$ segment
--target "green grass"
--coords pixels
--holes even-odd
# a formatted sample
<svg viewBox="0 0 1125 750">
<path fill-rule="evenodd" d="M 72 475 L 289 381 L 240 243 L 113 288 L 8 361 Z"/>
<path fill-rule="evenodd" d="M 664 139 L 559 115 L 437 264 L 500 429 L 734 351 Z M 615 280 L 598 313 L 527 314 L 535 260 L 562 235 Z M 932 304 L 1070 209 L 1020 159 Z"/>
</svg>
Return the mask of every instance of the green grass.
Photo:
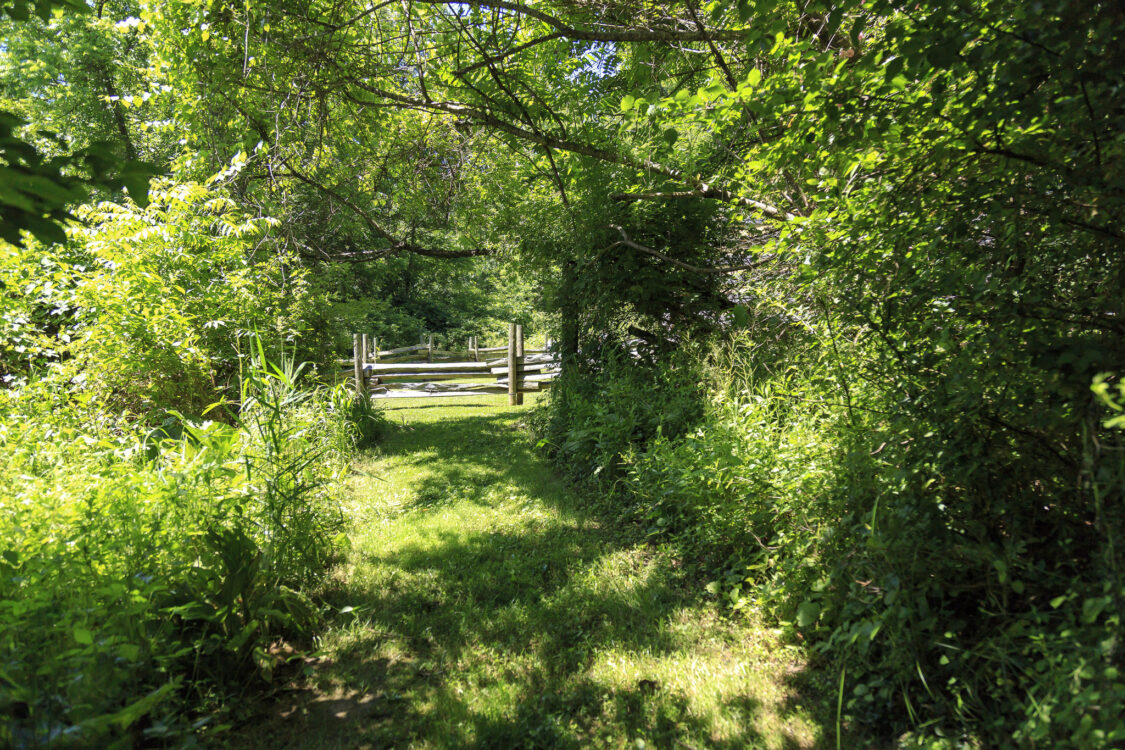
<svg viewBox="0 0 1125 750">
<path fill-rule="evenodd" d="M 509 408 L 502 396 L 383 403 L 394 427 L 381 448 L 358 463 L 351 499 L 353 547 L 327 597 L 338 611 L 304 682 L 234 744 L 239 746 L 338 748 L 383 747 L 529 747 L 794 748 L 830 745 L 831 707 L 800 696 L 803 666 L 798 654 L 757 622 L 727 619 L 671 555 L 647 545 L 638 532 L 590 512 L 537 455 L 520 421 L 536 397 L 529 394 L 527 407 Z"/>
</svg>

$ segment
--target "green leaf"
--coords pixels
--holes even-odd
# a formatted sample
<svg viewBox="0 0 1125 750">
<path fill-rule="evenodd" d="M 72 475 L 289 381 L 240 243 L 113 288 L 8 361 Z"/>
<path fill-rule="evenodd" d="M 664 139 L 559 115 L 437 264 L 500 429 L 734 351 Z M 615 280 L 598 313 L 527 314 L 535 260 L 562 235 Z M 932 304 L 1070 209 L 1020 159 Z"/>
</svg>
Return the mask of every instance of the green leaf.
<svg viewBox="0 0 1125 750">
<path fill-rule="evenodd" d="M 866 19 L 866 15 L 860 15 L 855 21 L 850 30 L 850 36 L 853 43 L 859 43 L 859 37 L 865 25 Z"/>
<path fill-rule="evenodd" d="M 156 167 L 146 162 L 133 160 L 125 163 L 122 167 L 120 180 L 128 191 L 130 196 L 137 205 L 143 208 L 147 206 L 149 202 L 148 192 L 151 178 L 160 172 Z"/>
<path fill-rule="evenodd" d="M 1002 559 L 998 558 L 993 560 L 993 565 L 997 572 L 1000 583 L 1004 583 L 1007 581 L 1008 573 L 1008 569 L 1007 562 Z"/>
<path fill-rule="evenodd" d="M 30 16 L 29 10 L 26 6 L 26 2 L 19 2 L 18 0 L 5 9 L 8 15 L 13 19 L 19 21 L 26 21 Z"/>
<path fill-rule="evenodd" d="M 1081 619 L 1084 624 L 1092 624 L 1096 621 L 1108 602 L 1108 597 L 1094 597 L 1083 600 Z"/>
<path fill-rule="evenodd" d="M 737 12 L 741 22 L 746 23 L 752 17 L 753 11 L 749 0 L 737 0 Z"/>
<path fill-rule="evenodd" d="M 800 627 L 808 627 L 814 623 L 819 617 L 821 609 L 818 603 L 810 601 L 806 601 L 798 607 L 797 618 L 797 622 Z"/>
<path fill-rule="evenodd" d="M 884 77 L 887 82 L 890 83 L 900 76 L 905 66 L 905 60 L 901 57 L 895 57 L 888 62 L 884 69 Z"/>
<path fill-rule="evenodd" d="M 621 112 L 627 112 L 633 109 L 636 100 L 634 96 L 630 95 L 626 95 L 622 100 L 620 106 Z"/>
<path fill-rule="evenodd" d="M 63 229 L 56 222 L 49 220 L 32 217 L 26 219 L 26 229 L 33 235 L 42 242 L 46 244 L 62 244 L 66 242 L 66 235 Z"/>
<path fill-rule="evenodd" d="M 93 645 L 93 635 L 91 631 L 81 627 L 75 626 L 73 629 L 73 636 L 76 642 L 82 645 Z"/>
</svg>

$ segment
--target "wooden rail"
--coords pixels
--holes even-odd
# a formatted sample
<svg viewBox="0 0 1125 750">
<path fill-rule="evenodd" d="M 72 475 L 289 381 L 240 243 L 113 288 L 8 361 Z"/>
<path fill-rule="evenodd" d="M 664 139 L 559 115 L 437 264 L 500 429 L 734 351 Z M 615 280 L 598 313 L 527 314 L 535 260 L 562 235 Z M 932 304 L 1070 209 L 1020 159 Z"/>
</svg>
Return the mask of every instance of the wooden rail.
<svg viewBox="0 0 1125 750">
<path fill-rule="evenodd" d="M 560 364 L 549 351 L 550 341 L 546 349 L 524 349 L 523 325 L 509 324 L 509 346 L 501 347 L 480 347 L 475 336 L 469 338 L 467 350 L 435 350 L 433 334 L 423 335 L 420 344 L 380 351 L 377 338 L 361 334 L 353 334 L 353 359 L 339 361 L 352 370 L 357 397 L 386 398 L 449 396 L 508 393 L 510 405 L 522 404 L 523 393 L 538 391 L 549 386 L 560 371 Z M 481 354 L 505 352 L 506 358 L 481 362 Z M 451 382 L 492 377 L 495 382 Z M 510 376 L 514 370 L 516 377 L 514 382 Z"/>
</svg>

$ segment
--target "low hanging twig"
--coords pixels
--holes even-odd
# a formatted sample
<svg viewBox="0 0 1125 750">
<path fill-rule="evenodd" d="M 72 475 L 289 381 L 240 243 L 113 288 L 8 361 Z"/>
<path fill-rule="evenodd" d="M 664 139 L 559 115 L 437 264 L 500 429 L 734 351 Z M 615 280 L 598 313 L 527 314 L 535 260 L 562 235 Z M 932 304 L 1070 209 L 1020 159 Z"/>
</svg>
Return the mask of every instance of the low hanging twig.
<svg viewBox="0 0 1125 750">
<path fill-rule="evenodd" d="M 623 245 L 658 258 L 674 265 L 696 273 L 721 274 L 754 269 L 766 265 L 774 260 L 773 255 L 762 260 L 750 264 L 731 266 L 707 267 L 699 266 L 681 261 L 671 257 L 661 252 L 635 242 L 630 239 L 624 228 L 618 225 L 607 225 L 611 228 L 616 230 L 621 234 L 623 239 L 610 245 L 607 250 L 617 246 Z"/>
</svg>

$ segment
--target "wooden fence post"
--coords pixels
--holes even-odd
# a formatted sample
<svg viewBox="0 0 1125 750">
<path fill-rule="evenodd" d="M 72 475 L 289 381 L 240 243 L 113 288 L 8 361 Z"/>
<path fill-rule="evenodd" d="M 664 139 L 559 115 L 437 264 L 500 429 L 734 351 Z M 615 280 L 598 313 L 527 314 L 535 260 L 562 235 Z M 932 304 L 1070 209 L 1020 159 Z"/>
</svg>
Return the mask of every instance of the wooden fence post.
<svg viewBox="0 0 1125 750">
<path fill-rule="evenodd" d="M 516 349 L 517 363 L 516 367 L 517 371 L 522 371 L 523 367 L 523 360 L 525 351 L 524 346 L 524 341 L 523 328 L 522 324 L 516 324 Z M 519 389 L 519 382 L 517 379 L 517 404 L 522 405 L 524 401 L 523 393 Z M 522 372 L 517 372 L 516 375 L 522 375 Z"/>
<path fill-rule="evenodd" d="M 369 376 L 366 367 L 368 360 L 370 348 L 370 343 L 368 334 L 362 334 L 362 343 L 361 370 L 363 385 L 363 391 L 366 395 L 369 391 Z"/>
<path fill-rule="evenodd" d="M 379 358 L 379 337 L 372 337 L 372 362 L 377 365 Z"/>
<path fill-rule="evenodd" d="M 519 405 L 520 401 L 518 390 L 517 355 L 516 354 L 516 323 L 509 323 L 509 329 L 507 359 L 508 369 L 508 384 L 509 406 Z"/>
<path fill-rule="evenodd" d="M 353 350 L 354 366 L 355 388 L 357 397 L 362 397 L 364 393 L 364 371 L 362 357 L 361 343 L 359 334 L 353 334 Z"/>
<path fill-rule="evenodd" d="M 429 334 L 427 340 L 427 349 L 426 362 L 433 363 L 433 358 L 434 338 L 433 334 Z"/>
</svg>

